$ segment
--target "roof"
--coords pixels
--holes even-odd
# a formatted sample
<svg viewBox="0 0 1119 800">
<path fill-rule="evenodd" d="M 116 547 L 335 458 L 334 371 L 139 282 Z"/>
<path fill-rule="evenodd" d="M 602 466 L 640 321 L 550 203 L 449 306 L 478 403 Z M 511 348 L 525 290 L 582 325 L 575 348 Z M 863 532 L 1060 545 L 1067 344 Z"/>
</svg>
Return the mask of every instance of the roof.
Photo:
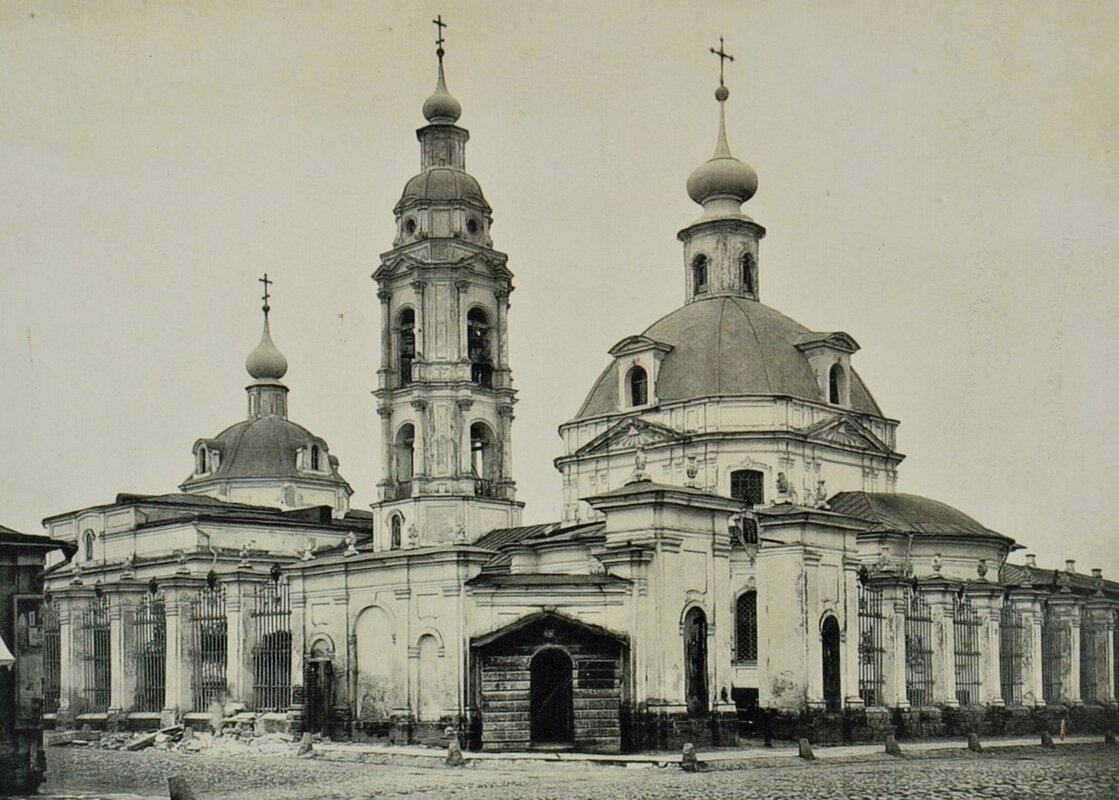
<svg viewBox="0 0 1119 800">
<path fill-rule="evenodd" d="M 297 479 L 320 478 L 346 483 L 338 472 L 336 463 L 330 456 L 323 459 L 330 472 L 320 473 L 300 471 L 297 465 L 297 451 L 314 443 L 326 445 L 322 439 L 296 423 L 277 415 L 268 415 L 238 422 L 225 430 L 213 439 L 207 440 L 207 445 L 219 451 L 221 455 L 218 467 L 213 472 L 203 475 L 191 474 L 182 485 L 219 479 L 240 478 L 286 478 Z"/>
<path fill-rule="evenodd" d="M 796 346 L 811 337 L 827 336 L 813 332 L 783 314 L 749 298 L 738 296 L 713 296 L 686 304 L 653 324 L 642 335 L 672 348 L 664 357 L 658 372 L 655 393 L 661 403 L 724 395 L 778 395 L 819 402 L 824 399 L 806 354 Z M 597 380 L 575 418 L 581 419 L 620 411 L 618 370 L 623 366 L 616 358 Z M 881 411 L 860 377 L 852 371 L 850 383 L 851 408 L 857 412 L 882 416 Z"/>
<path fill-rule="evenodd" d="M 537 624 L 561 624 L 589 636 L 602 637 L 624 644 L 629 640 L 626 635 L 611 630 L 556 611 L 545 610 L 528 614 L 484 635 L 472 639 L 470 645 L 474 648 L 484 647 L 501 639 Z"/>
<path fill-rule="evenodd" d="M 450 201 L 465 200 L 490 210 L 478 182 L 473 176 L 462 170 L 448 166 L 436 166 L 427 169 L 410 179 L 405 186 L 398 207 L 404 204 L 420 201 Z"/>
<path fill-rule="evenodd" d="M 1006 563 L 1001 566 L 999 577 L 1000 583 L 1011 586 L 1018 585 L 1030 585 L 1036 588 L 1058 591 L 1066 584 L 1072 591 L 1093 592 L 1098 590 L 1114 595 L 1119 593 L 1119 583 L 1111 580 L 1103 579 L 1098 582 L 1094 576 L 1080 573 L 1070 573 L 1062 569 L 1046 569 Z"/>
<path fill-rule="evenodd" d="M 480 548 L 498 550 L 497 554 L 482 567 L 482 575 L 507 574 L 512 561 L 511 548 L 515 545 L 524 545 L 531 546 L 539 544 L 600 539 L 604 528 L 604 522 L 596 521 L 565 526 L 558 522 L 491 530 L 478 539 L 473 545 Z"/>
<path fill-rule="evenodd" d="M 915 495 L 902 493 L 842 492 L 828 500 L 831 511 L 874 523 L 869 530 L 932 535 L 972 535 L 996 537 L 1011 542 L 1011 538 L 992 530 L 955 508 L 935 500 Z"/>
<path fill-rule="evenodd" d="M 76 551 L 76 546 L 70 543 L 52 539 L 46 536 L 25 534 L 0 525 L 0 548 L 9 547 L 21 549 L 36 549 L 47 551 L 58 549 L 70 552 Z"/>
</svg>

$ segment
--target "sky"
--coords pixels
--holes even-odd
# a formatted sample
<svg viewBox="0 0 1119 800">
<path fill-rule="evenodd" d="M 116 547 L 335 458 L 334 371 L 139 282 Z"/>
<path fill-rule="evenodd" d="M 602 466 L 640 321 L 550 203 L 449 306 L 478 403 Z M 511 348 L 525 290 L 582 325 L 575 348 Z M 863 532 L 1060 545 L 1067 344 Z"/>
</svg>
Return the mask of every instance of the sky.
<svg viewBox="0 0 1119 800">
<path fill-rule="evenodd" d="M 762 300 L 814 330 L 846 330 L 863 346 L 853 362 L 887 416 L 899 420 L 900 489 L 945 501 L 1024 544 L 1046 566 L 1098 567 L 1119 580 L 1119 438 L 1114 417 L 1119 378 L 1119 5 L 1111 2 L 521 2 L 84 2 L 4 0 L 0 7 L 0 355 L 0 523 L 34 534 L 44 516 L 111 501 L 117 492 L 172 492 L 192 468 L 191 446 L 244 417 L 244 357 L 260 337 L 260 273 L 272 277 L 272 336 L 289 361 L 290 417 L 326 438 L 362 508 L 374 500 L 381 467 L 375 403 L 380 313 L 371 274 L 393 239 L 392 206 L 419 165 L 420 107 L 435 85 L 434 15 L 446 19 L 447 81 L 471 133 L 466 162 L 494 209 L 493 238 L 515 273 L 509 353 L 519 394 L 514 427 L 514 469 L 527 522 L 559 519 L 558 425 L 574 415 L 617 342 L 683 304 L 684 272 L 677 232 L 700 213 L 685 192 L 686 177 L 715 146 L 719 36 L 735 59 L 727 68 L 730 149 L 759 172 L 759 192 L 743 209 L 769 230 L 759 253 Z"/>
</svg>

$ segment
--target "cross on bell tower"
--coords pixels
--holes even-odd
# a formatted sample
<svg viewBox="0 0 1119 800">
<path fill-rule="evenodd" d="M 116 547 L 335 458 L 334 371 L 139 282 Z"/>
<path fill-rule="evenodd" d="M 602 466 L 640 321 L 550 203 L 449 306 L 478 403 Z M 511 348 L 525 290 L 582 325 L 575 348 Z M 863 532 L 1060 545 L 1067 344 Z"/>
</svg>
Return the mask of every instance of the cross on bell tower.
<svg viewBox="0 0 1119 800">
<path fill-rule="evenodd" d="M 711 53 L 717 55 L 720 60 L 720 87 L 724 87 L 724 68 L 726 60 L 733 61 L 734 57 L 725 52 L 723 36 L 720 36 L 720 44 L 718 50 L 714 48 L 709 48 Z"/>
</svg>

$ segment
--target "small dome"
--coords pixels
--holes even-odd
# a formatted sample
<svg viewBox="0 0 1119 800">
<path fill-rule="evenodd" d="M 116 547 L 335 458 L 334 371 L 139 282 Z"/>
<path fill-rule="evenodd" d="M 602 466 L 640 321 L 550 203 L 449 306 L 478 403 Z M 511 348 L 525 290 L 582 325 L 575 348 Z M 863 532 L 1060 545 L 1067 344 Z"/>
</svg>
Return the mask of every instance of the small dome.
<svg viewBox="0 0 1119 800">
<path fill-rule="evenodd" d="M 462 109 L 460 104 L 448 91 L 445 83 L 442 62 L 440 58 L 436 91 L 423 103 L 423 115 L 431 124 L 454 124 L 461 115 Z"/>
<path fill-rule="evenodd" d="M 748 165 L 730 155 L 714 157 L 698 167 L 692 172 L 687 181 L 687 191 L 693 201 L 702 205 L 706 200 L 716 197 L 732 197 L 740 203 L 748 201 L 757 191 L 758 179 L 756 172 Z"/>
<path fill-rule="evenodd" d="M 452 167 L 439 166 L 430 168 L 410 179 L 405 186 L 398 206 L 417 201 L 453 201 L 460 200 L 472 202 L 485 208 L 489 208 L 478 181 L 466 172 Z"/>
<path fill-rule="evenodd" d="M 227 479 L 291 479 L 308 477 L 298 468 L 298 450 L 318 446 L 323 450 L 323 467 L 330 470 L 329 480 L 344 481 L 338 473 L 337 460 L 327 454 L 325 442 L 302 426 L 281 417 L 272 415 L 238 422 L 211 439 L 204 440 L 208 448 L 220 453 L 220 462 L 212 475 L 188 477 L 184 485 L 200 480 Z"/>
<path fill-rule="evenodd" d="M 280 380 L 286 373 L 288 366 L 287 360 L 271 340 L 268 322 L 266 316 L 261 339 L 257 346 L 250 352 L 246 360 L 246 368 L 251 377 L 257 380 Z"/>
</svg>

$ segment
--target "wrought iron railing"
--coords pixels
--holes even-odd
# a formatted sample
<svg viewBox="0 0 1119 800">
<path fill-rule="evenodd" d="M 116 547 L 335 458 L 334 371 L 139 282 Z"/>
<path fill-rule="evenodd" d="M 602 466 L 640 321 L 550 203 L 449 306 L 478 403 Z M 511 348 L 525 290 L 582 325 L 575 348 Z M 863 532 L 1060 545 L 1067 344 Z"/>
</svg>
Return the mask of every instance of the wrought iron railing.
<svg viewBox="0 0 1119 800">
<path fill-rule="evenodd" d="M 44 713 L 55 713 L 59 710 L 61 695 L 61 631 L 59 610 L 57 601 L 48 600 L 43 603 L 43 645 Z"/>
<path fill-rule="evenodd" d="M 981 651 L 980 644 L 982 621 L 967 597 L 956 597 L 953 625 L 955 660 L 956 696 L 960 706 L 970 706 L 979 704 Z"/>
<path fill-rule="evenodd" d="M 1043 698 L 1048 705 L 1059 701 L 1061 694 L 1061 653 L 1063 641 L 1066 634 L 1055 615 L 1047 608 L 1043 613 L 1041 633 L 1042 655 L 1042 676 Z"/>
<path fill-rule="evenodd" d="M 1097 701 L 1097 685 L 1096 678 L 1098 671 L 1096 667 L 1097 651 L 1096 641 L 1101 632 L 1094 621 L 1085 618 L 1081 623 L 1080 636 L 1080 699 L 1086 703 L 1092 703 Z"/>
<path fill-rule="evenodd" d="M 932 705 L 933 674 L 932 669 L 932 615 L 930 606 L 918 589 L 914 588 L 909 591 L 905 622 L 906 666 L 906 690 L 908 702 L 915 707 Z"/>
<path fill-rule="evenodd" d="M 133 623 L 136 645 L 136 682 L 134 710 L 145 712 L 157 712 L 162 710 L 165 704 L 166 647 L 166 619 L 164 598 L 159 595 L 150 592 L 142 597 L 136 609 Z"/>
<path fill-rule="evenodd" d="M 211 584 L 199 592 L 191 604 L 191 624 L 193 644 L 192 677 L 192 705 L 195 712 L 207 711 L 212 703 L 222 701 L 227 693 L 226 673 L 227 661 L 227 634 L 228 624 L 225 608 L 225 590 L 211 578 Z"/>
<path fill-rule="evenodd" d="M 497 497 L 497 486 L 495 481 L 480 479 L 475 479 L 474 483 L 475 489 L 475 496 L 480 497 L 487 497 L 492 498 Z"/>
<path fill-rule="evenodd" d="M 881 589 L 860 584 L 858 599 L 859 633 L 858 649 L 859 659 L 859 694 L 866 706 L 882 706 L 883 671 L 882 664 L 884 649 L 882 641 L 883 627 L 883 602 Z"/>
<path fill-rule="evenodd" d="M 292 634 L 290 628 L 290 606 L 289 583 L 284 579 L 280 578 L 269 582 L 255 585 L 253 589 L 250 617 L 254 644 L 252 649 L 254 706 L 256 711 L 282 712 L 288 709 L 291 699 Z"/>
<path fill-rule="evenodd" d="M 1023 615 L 1011 605 L 1007 604 L 1002 607 L 1000 622 L 1000 671 L 1002 699 L 1006 705 L 1023 705 L 1023 666 L 1026 653 L 1029 632 Z"/>
<path fill-rule="evenodd" d="M 83 645 L 83 694 L 85 702 L 85 712 L 102 713 L 109 709 L 111 697 L 111 633 L 109 613 L 110 602 L 107 594 L 91 599 L 82 612 L 80 629 Z"/>
</svg>

